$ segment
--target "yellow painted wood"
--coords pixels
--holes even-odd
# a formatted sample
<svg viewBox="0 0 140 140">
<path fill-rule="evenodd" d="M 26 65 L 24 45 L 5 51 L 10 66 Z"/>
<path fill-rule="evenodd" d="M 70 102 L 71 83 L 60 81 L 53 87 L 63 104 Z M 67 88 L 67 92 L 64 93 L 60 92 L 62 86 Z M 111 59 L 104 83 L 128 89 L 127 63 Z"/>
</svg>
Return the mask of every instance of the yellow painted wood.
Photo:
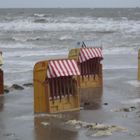
<svg viewBox="0 0 140 140">
<path fill-rule="evenodd" d="M 46 61 L 42 61 L 35 64 L 34 69 L 34 112 L 37 113 L 53 113 L 62 112 L 66 111 L 79 110 L 80 106 L 79 88 L 79 83 L 78 85 L 80 79 L 79 76 L 74 76 L 73 78 L 75 82 L 74 84 L 75 88 L 75 92 L 73 96 L 66 97 L 61 99 L 55 99 L 54 101 L 50 100 L 49 101 L 50 93 L 49 82 L 45 79 L 47 79 L 47 72 L 48 64 L 48 60 L 44 60 Z"/>
<path fill-rule="evenodd" d="M 71 59 L 76 59 L 74 60 L 78 61 L 78 57 L 80 52 L 80 48 L 75 48 L 77 49 L 71 49 L 69 52 L 68 58 Z"/>
<path fill-rule="evenodd" d="M 46 96 L 45 92 L 45 88 L 44 84 L 47 73 L 47 71 L 48 61 L 42 61 L 37 63 L 36 63 L 34 67 L 34 80 L 33 78 L 34 82 L 34 111 L 35 113 L 39 113 L 43 112 L 42 113 L 47 111 L 47 99 L 45 98 Z"/>
<path fill-rule="evenodd" d="M 139 81 L 140 81 L 140 48 L 138 51 L 138 72 L 137 76 Z"/>
<path fill-rule="evenodd" d="M 93 75 L 88 78 L 88 76 L 84 76 L 83 80 L 82 81 L 82 76 L 80 76 L 80 88 L 87 88 L 94 87 L 92 88 L 97 87 L 102 87 L 103 85 L 103 79 L 102 68 L 102 64 L 100 64 L 99 75 L 96 75 L 96 77 L 94 80 Z M 69 52 L 68 58 L 71 59 L 75 59 L 78 63 L 79 51 L 80 53 L 80 48 L 74 48 L 76 49 L 71 49 Z"/>
</svg>

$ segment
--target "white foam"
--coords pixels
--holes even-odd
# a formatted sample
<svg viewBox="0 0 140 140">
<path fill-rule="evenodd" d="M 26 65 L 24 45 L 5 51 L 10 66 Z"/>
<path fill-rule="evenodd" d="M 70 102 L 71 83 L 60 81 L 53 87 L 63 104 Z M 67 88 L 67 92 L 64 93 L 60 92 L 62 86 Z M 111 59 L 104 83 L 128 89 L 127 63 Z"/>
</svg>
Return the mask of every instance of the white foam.
<svg viewBox="0 0 140 140">
<path fill-rule="evenodd" d="M 43 14 L 35 13 L 34 16 L 37 17 L 45 17 L 47 15 Z"/>
<path fill-rule="evenodd" d="M 125 82 L 135 87 L 140 87 L 140 81 L 134 80 L 130 81 Z"/>
<path fill-rule="evenodd" d="M 22 50 L 22 51 L 19 50 L 15 52 L 5 52 L 4 57 L 4 58 L 15 57 L 21 57 L 19 58 L 26 57 L 31 57 L 40 56 L 44 56 L 44 59 L 46 56 L 46 58 L 50 56 L 59 55 L 67 55 L 68 53 L 68 49 L 63 49 L 65 50 L 24 50 L 26 51 Z"/>
<path fill-rule="evenodd" d="M 103 69 L 106 70 L 117 70 L 130 69 L 136 69 L 137 67 L 138 66 L 128 65 L 121 65 L 123 66 L 117 65 L 104 65 Z"/>
<path fill-rule="evenodd" d="M 33 41 L 41 39 L 39 38 L 41 37 L 36 37 L 22 36 L 16 36 L 18 37 L 15 36 L 11 38 L 14 39 L 12 40 L 24 42 L 29 41 Z"/>
<path fill-rule="evenodd" d="M 34 116 L 17 116 L 19 117 L 14 117 L 15 120 L 19 120 L 24 121 L 33 120 L 34 118 Z"/>
<path fill-rule="evenodd" d="M 84 30 L 88 31 L 110 32 L 119 32 L 126 33 L 126 34 L 131 32 L 135 33 L 134 32 L 139 34 L 140 32 L 140 21 L 121 19 L 123 20 L 114 20 L 111 18 L 96 18 L 90 17 L 76 18 L 70 19 L 70 16 L 69 18 L 59 17 L 57 20 L 53 18 L 49 18 L 47 23 L 35 23 L 30 19 L 17 20 L 9 22 L 1 22 L 0 25 L 0 30 L 3 31 L 39 31 L 37 30 L 46 31 L 70 31 L 68 30 L 75 31 Z M 39 16 L 44 16 L 42 15 L 41 15 Z"/>
<path fill-rule="evenodd" d="M 24 49 L 28 48 L 29 49 L 35 47 L 34 45 L 30 44 L 26 45 L 28 44 L 17 43 L 13 44 L 4 44 L 0 43 L 1 48 L 8 49 L 16 49 L 16 48 L 18 49 L 22 49 L 26 48 Z"/>
<path fill-rule="evenodd" d="M 72 36 L 68 35 L 63 35 L 65 36 L 61 36 L 59 39 L 59 40 L 64 41 L 65 40 L 69 40 L 73 39 Z"/>
<path fill-rule="evenodd" d="M 139 104 L 140 102 L 140 98 L 136 98 L 136 99 L 129 100 L 122 102 L 125 104 Z"/>
<path fill-rule="evenodd" d="M 137 49 L 133 47 L 113 47 L 115 48 L 111 47 L 113 48 L 103 48 L 103 55 L 107 54 L 111 55 L 110 54 L 116 55 L 114 54 L 137 54 L 138 50 L 138 47 Z"/>
</svg>

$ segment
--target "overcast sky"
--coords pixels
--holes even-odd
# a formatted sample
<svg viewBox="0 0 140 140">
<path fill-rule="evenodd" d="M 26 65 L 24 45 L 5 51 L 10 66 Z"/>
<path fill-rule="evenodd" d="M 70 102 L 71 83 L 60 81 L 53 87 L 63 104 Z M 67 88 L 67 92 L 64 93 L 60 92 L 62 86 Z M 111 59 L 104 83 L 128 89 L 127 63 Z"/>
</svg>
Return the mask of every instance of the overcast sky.
<svg viewBox="0 0 140 140">
<path fill-rule="evenodd" d="M 31 7 L 40 8 L 47 8 L 54 7 L 67 8 L 72 7 L 74 8 L 79 7 L 79 8 L 83 7 L 87 8 L 105 7 L 140 7 L 140 0 L 0 0 L 0 8 L 33 8 Z"/>
</svg>

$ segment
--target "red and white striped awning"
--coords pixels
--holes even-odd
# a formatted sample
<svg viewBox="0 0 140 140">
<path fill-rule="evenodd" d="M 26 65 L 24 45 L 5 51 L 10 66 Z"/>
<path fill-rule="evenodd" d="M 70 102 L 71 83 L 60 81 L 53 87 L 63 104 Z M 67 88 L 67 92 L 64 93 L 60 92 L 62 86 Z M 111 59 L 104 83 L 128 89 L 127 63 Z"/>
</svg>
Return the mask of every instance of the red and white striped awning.
<svg viewBox="0 0 140 140">
<path fill-rule="evenodd" d="M 80 75 L 80 73 L 79 69 L 75 60 L 50 60 L 48 66 L 47 74 L 48 78 L 54 78 L 56 77 L 67 76 Z"/>
<path fill-rule="evenodd" d="M 103 58 L 102 55 L 102 48 L 82 48 L 80 49 L 79 58 L 79 62 L 81 63 L 93 58 Z"/>
</svg>

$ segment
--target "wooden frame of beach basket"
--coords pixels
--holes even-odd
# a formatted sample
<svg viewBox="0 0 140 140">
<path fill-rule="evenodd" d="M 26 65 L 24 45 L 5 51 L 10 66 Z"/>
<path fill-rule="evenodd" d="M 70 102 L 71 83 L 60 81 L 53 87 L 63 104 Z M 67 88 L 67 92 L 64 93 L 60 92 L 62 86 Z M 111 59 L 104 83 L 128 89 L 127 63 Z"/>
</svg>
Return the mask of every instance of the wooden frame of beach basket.
<svg viewBox="0 0 140 140">
<path fill-rule="evenodd" d="M 78 68 L 77 64 L 75 60 L 61 59 L 57 60 L 48 60 L 37 62 L 34 67 L 34 112 L 37 113 L 54 113 L 68 111 L 79 110 L 80 106 L 79 93 L 79 80 L 80 72 Z"/>
<path fill-rule="evenodd" d="M 83 41 L 82 46 L 83 47 L 79 48 L 71 49 L 69 52 L 68 58 L 71 59 L 75 59 L 77 61 L 79 68 L 81 72 L 80 81 L 80 88 L 84 88 L 97 87 L 102 87 L 103 83 L 103 77 L 102 68 L 102 64 L 100 63 L 103 58 L 102 55 L 102 47 L 86 47 L 85 43 Z"/>
</svg>

